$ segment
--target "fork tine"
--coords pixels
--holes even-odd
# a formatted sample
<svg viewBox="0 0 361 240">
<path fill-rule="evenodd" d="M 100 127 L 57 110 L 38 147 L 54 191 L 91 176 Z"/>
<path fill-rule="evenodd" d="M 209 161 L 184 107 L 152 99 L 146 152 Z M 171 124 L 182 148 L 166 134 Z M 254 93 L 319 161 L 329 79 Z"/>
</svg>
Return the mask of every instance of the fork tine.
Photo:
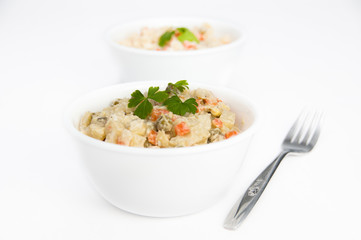
<svg viewBox="0 0 361 240">
<path fill-rule="evenodd" d="M 318 114 L 317 122 L 315 124 L 315 130 L 313 135 L 309 141 L 309 145 L 310 145 L 312 149 L 313 147 L 316 143 L 319 137 L 321 128 L 321 124 L 323 119 L 323 115 L 324 115 L 322 112 Z"/>
<path fill-rule="evenodd" d="M 304 126 L 303 125 L 304 131 L 304 135 L 301 142 L 299 143 L 305 145 L 310 142 L 311 138 L 311 136 L 313 137 L 317 129 L 319 118 L 320 113 L 316 111 L 311 114 L 308 115 L 308 120 L 309 118 L 308 125 L 306 125 L 306 122 Z"/>
<path fill-rule="evenodd" d="M 294 123 L 289 131 L 286 136 L 284 140 L 284 142 L 291 142 L 294 137 L 296 133 L 302 125 L 301 123 L 303 122 L 304 116 L 305 116 L 304 111 L 302 111 L 295 122 Z"/>
<path fill-rule="evenodd" d="M 299 130 L 295 136 L 292 142 L 300 143 L 304 138 L 308 124 L 310 121 L 311 116 L 312 116 L 309 111 L 304 110 L 303 113 L 304 117 L 302 123 L 300 125 Z"/>
</svg>

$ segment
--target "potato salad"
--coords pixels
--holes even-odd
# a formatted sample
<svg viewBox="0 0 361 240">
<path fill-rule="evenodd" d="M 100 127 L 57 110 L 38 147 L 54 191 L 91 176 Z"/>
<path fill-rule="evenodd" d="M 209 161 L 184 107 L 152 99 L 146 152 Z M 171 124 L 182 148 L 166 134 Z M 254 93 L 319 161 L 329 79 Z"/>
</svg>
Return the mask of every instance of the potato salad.
<svg viewBox="0 0 361 240">
<path fill-rule="evenodd" d="M 202 24 L 204 25 L 197 26 L 190 29 L 183 27 L 160 27 L 156 28 L 144 27 L 138 32 L 132 34 L 118 43 L 125 46 L 149 50 L 166 51 L 194 50 L 214 47 L 230 43 L 231 39 L 228 35 L 220 36 L 216 36 L 212 27 L 208 24 Z"/>
<path fill-rule="evenodd" d="M 141 92 L 137 90 L 132 93 L 131 98 L 123 98 L 115 99 L 109 106 L 98 112 L 87 112 L 82 116 L 79 126 L 79 130 L 83 133 L 93 138 L 110 143 L 134 147 L 153 148 L 185 147 L 211 143 L 224 140 L 236 135 L 240 132 L 239 126 L 236 126 L 236 117 L 235 113 L 231 111 L 230 107 L 220 99 L 213 95 L 211 91 L 204 89 L 199 89 L 189 90 L 187 81 L 183 80 L 174 84 L 169 83 L 166 90 L 160 92 L 159 87 L 150 87 L 148 92 Z M 239 125 L 243 121 L 237 121 Z"/>
</svg>

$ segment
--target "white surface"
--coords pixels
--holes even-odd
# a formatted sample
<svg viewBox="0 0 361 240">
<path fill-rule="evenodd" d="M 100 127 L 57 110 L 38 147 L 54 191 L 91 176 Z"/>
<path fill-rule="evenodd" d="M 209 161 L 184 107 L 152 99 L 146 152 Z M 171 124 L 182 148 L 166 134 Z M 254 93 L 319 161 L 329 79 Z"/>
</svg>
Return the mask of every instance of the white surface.
<svg viewBox="0 0 361 240">
<path fill-rule="evenodd" d="M 242 133 L 226 141 L 188 148 L 151 149 L 121 146 L 104 142 L 88 137 L 78 130 L 80 119 L 86 111 L 100 111 L 115 99 L 129 96 L 136 88 L 143 92 L 147 90 L 149 86 L 158 86 L 162 89 L 166 88 L 169 81 L 143 81 L 118 84 L 92 92 L 81 97 L 66 110 L 64 124 L 76 143 L 86 170 L 87 174 L 97 190 L 106 199 L 111 203 L 126 211 L 144 216 L 163 217 L 183 216 L 200 211 L 212 205 L 221 199 L 234 181 L 247 153 L 248 147 L 255 133 L 259 127 L 259 114 L 256 106 L 237 91 L 231 91 L 227 88 L 192 82 L 189 87 L 194 89 L 198 88 L 209 89 L 217 96 L 229 104 L 236 116 L 248 116 L 248 118 L 243 117 Z"/>
<path fill-rule="evenodd" d="M 359 220 L 361 213 L 361 150 L 360 146 L 361 98 L 361 3 L 355 0 L 337 1 L 210 1 L 206 4 L 189 0 L 172 2 L 159 0 L 153 1 L 24 1 L 6 0 L 0 2 L 0 111 L 1 152 L 0 167 L 0 239 L 252 239 L 361 239 Z M 63 107 L 78 94 L 103 86 L 113 84 L 121 77 L 102 35 L 112 25 L 141 17 L 164 15 L 169 16 L 174 14 L 218 17 L 238 22 L 246 27 L 248 36 L 239 70 L 232 87 L 258 101 L 265 118 L 237 180 L 231 189 L 217 205 L 200 213 L 184 217 L 165 219 L 147 218 L 129 214 L 115 208 L 102 199 L 89 185 L 80 166 L 73 143 L 63 128 L 61 118 Z M 313 152 L 307 155 L 285 159 L 253 211 L 237 231 L 231 232 L 222 228 L 222 223 L 231 206 L 252 180 L 277 154 L 281 140 L 301 108 L 307 103 L 323 105 L 327 112 L 327 117 L 320 140 Z"/>
</svg>

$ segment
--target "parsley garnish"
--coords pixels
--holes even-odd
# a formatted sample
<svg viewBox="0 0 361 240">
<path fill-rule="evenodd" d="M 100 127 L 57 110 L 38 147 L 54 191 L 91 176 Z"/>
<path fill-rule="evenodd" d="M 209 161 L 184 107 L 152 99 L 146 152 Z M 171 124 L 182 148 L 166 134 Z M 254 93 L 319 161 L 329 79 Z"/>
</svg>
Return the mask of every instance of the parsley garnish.
<svg viewBox="0 0 361 240">
<path fill-rule="evenodd" d="M 146 97 L 138 90 L 134 91 L 131 95 L 131 98 L 128 103 L 128 107 L 131 108 L 136 107 L 134 114 L 141 118 L 141 119 L 145 119 L 151 112 L 153 108 L 153 106 L 149 101 L 148 99 L 152 99 L 157 102 L 161 103 L 165 101 L 169 96 L 167 92 L 163 91 L 158 91 L 160 87 L 149 87 L 147 97 Z"/>
<path fill-rule="evenodd" d="M 168 93 L 172 93 L 176 95 L 180 92 L 183 92 L 186 88 L 189 89 L 187 80 L 181 80 L 179 81 L 174 84 L 172 83 L 168 83 L 168 85 L 166 89 L 166 90 Z"/>
<path fill-rule="evenodd" d="M 182 27 L 180 28 L 176 28 L 176 30 L 171 31 L 167 31 L 163 34 L 161 36 L 159 39 L 158 44 L 160 47 L 164 47 L 171 39 L 174 34 L 176 34 L 178 40 L 183 43 L 185 41 L 194 42 L 199 43 L 199 41 L 195 35 L 187 28 Z"/>
<path fill-rule="evenodd" d="M 199 43 L 199 40 L 197 38 L 189 29 L 185 28 L 177 28 L 177 30 L 180 34 L 177 37 L 179 41 L 183 43 L 185 41 L 190 41 L 190 42 L 194 41 L 198 43 Z"/>
<path fill-rule="evenodd" d="M 190 98 L 186 100 L 183 103 L 182 100 L 176 95 L 168 99 L 162 104 L 168 107 L 167 108 L 167 109 L 172 112 L 174 113 L 182 116 L 186 114 L 185 113 L 189 112 L 194 114 L 195 112 L 196 114 L 198 104 L 194 98 Z"/>
<path fill-rule="evenodd" d="M 159 39 L 158 45 L 161 47 L 164 47 L 171 39 L 175 32 L 176 31 L 168 31 L 164 33 Z"/>
<path fill-rule="evenodd" d="M 164 106 L 167 106 L 167 109 L 175 114 L 183 116 L 185 113 L 189 112 L 194 114 L 197 110 L 198 104 L 194 98 L 190 98 L 184 101 L 184 102 L 179 98 L 177 94 L 189 88 L 187 80 L 180 80 L 174 84 L 169 82 L 166 91 L 159 91 L 159 87 L 149 87 L 146 98 L 139 90 L 134 91 L 131 95 L 131 97 L 128 102 L 128 107 L 131 108 L 136 107 L 134 114 L 135 115 L 142 119 L 144 119 L 152 112 L 153 106 L 151 102 L 147 99 L 151 99 L 159 103 L 163 103 Z M 172 92 L 175 95 L 169 98 L 169 96 Z"/>
</svg>

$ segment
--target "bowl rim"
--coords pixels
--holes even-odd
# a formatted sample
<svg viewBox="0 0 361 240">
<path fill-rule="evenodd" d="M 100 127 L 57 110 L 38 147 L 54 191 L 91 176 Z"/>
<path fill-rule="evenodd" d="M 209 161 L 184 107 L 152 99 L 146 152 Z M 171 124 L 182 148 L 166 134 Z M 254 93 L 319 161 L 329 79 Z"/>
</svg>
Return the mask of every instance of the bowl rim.
<svg viewBox="0 0 361 240">
<path fill-rule="evenodd" d="M 230 21 L 207 17 L 203 18 L 199 17 L 161 17 L 163 18 L 155 17 L 149 17 L 136 20 L 130 21 L 115 25 L 108 29 L 105 34 L 107 43 L 114 48 L 128 53 L 138 54 L 143 55 L 158 56 L 162 57 L 171 56 L 191 56 L 207 54 L 211 53 L 215 53 L 228 50 L 244 44 L 245 38 L 245 32 L 243 28 L 238 24 Z M 112 38 L 113 34 L 119 31 L 123 27 L 144 22 L 144 26 L 148 21 L 161 21 L 162 19 L 164 22 L 171 21 L 193 21 L 198 24 L 205 23 L 209 23 L 209 21 L 212 26 L 212 22 L 228 26 L 238 32 L 240 36 L 236 39 L 227 44 L 222 45 L 205 49 L 200 49 L 189 51 L 161 51 L 141 49 L 132 47 L 124 46 L 115 42 Z"/>
<path fill-rule="evenodd" d="M 226 148 L 239 143 L 248 138 L 252 137 L 258 128 L 260 120 L 260 115 L 258 110 L 254 103 L 246 96 L 232 89 L 222 86 L 218 86 L 192 81 L 192 85 L 194 84 L 198 87 L 204 88 L 212 90 L 217 88 L 223 92 L 227 92 L 235 95 L 240 98 L 242 103 L 246 105 L 252 113 L 254 117 L 253 122 L 247 129 L 233 137 L 225 140 L 213 143 L 186 147 L 172 148 L 145 148 L 125 146 L 119 145 L 98 140 L 81 133 L 74 125 L 72 120 L 74 108 L 88 97 L 97 95 L 102 92 L 107 91 L 115 87 L 121 87 L 124 89 L 137 89 L 141 86 L 153 86 L 156 84 L 164 84 L 170 81 L 140 81 L 136 82 L 129 82 L 112 85 L 97 89 L 84 94 L 83 94 L 65 108 L 63 115 L 63 123 L 65 127 L 71 135 L 81 142 L 94 147 L 109 151 L 128 154 L 140 155 L 157 156 L 157 155 L 162 156 L 167 155 L 171 156 L 175 154 L 180 155 L 185 155 L 199 153 L 207 151 L 214 151 L 220 149 Z"/>
</svg>

